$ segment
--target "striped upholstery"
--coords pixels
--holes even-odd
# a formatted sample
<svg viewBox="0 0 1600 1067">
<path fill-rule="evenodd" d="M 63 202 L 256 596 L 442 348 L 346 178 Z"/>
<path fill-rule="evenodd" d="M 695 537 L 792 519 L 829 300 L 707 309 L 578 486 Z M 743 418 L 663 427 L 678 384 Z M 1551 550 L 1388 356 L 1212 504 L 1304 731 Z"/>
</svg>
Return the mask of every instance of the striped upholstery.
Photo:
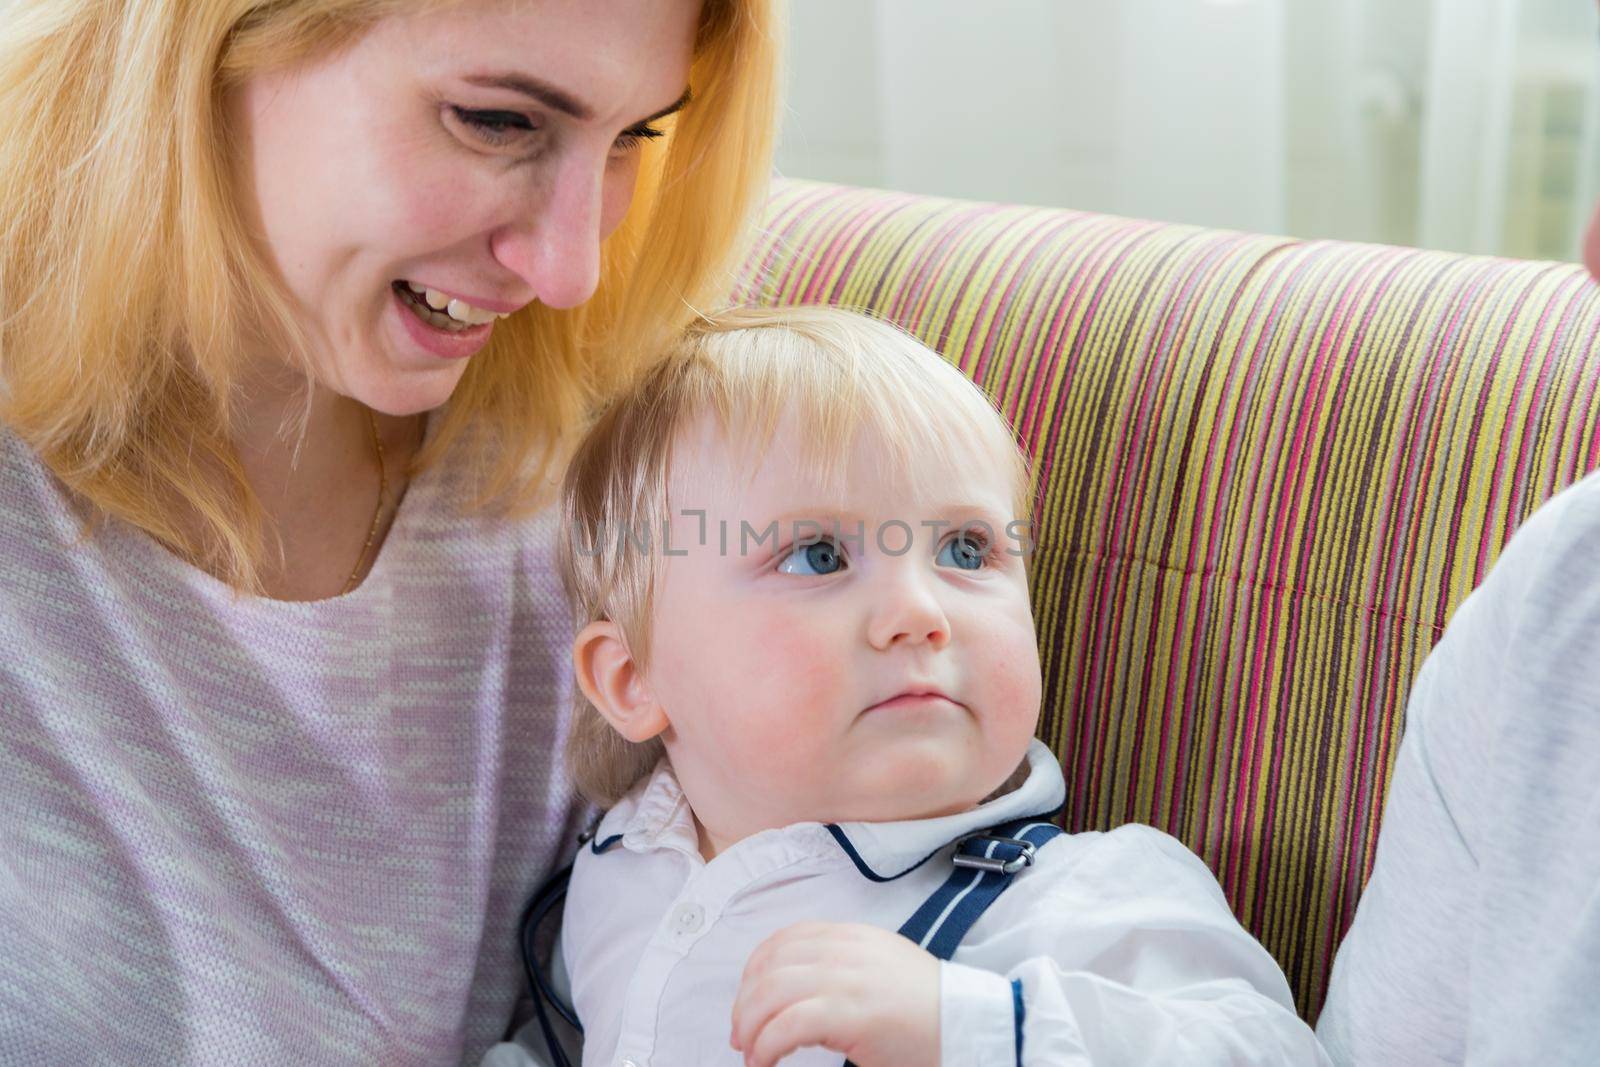
<svg viewBox="0 0 1600 1067">
<path fill-rule="evenodd" d="M 1045 705 L 1039 733 L 1061 756 L 1069 793 L 1064 825 L 1074 831 L 1148 822 L 1181 838 L 1214 868 L 1241 921 L 1279 958 L 1308 1020 L 1319 1012 L 1334 951 L 1368 875 L 1409 684 L 1455 608 L 1483 576 L 1517 525 L 1543 500 L 1600 463 L 1599 292 L 1578 267 L 1328 242 L 1308 243 L 1054 210 L 988 205 L 790 181 L 778 184 L 740 295 L 765 304 L 825 303 L 871 308 L 923 337 L 992 393 L 1041 465 L 1032 589 L 1042 651 Z"/>
</svg>

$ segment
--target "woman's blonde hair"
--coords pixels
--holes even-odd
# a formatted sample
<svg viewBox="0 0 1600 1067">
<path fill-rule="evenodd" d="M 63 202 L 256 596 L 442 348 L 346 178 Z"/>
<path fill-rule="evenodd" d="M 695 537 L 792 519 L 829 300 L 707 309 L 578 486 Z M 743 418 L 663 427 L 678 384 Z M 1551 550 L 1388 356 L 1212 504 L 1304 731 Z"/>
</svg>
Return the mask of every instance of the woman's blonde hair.
<svg viewBox="0 0 1600 1067">
<path fill-rule="evenodd" d="M 258 589 L 267 540 L 261 511 L 231 445 L 230 420 L 243 342 L 255 322 L 281 331 L 310 373 L 305 341 L 289 302 L 253 249 L 232 189 L 223 95 L 250 75 L 348 45 L 380 18 L 425 8 L 427 0 L 28 0 L 10 5 L 0 29 L 0 421 L 26 443 L 89 510 L 129 521 L 242 590 Z M 747 223 L 765 196 L 777 108 L 776 0 L 704 0 L 691 81 L 694 104 L 667 123 L 668 136 L 646 147 L 633 209 L 603 248 L 600 287 L 583 307 L 562 312 L 537 305 L 498 324 L 490 345 L 468 368 L 417 466 L 421 470 L 460 440 L 474 451 L 477 502 L 523 512 L 536 506 L 587 411 L 702 307 L 727 293 Z"/>
<path fill-rule="evenodd" d="M 614 399 L 575 448 L 562 488 L 558 565 L 577 630 L 601 618 L 617 624 L 634 664 L 647 669 L 658 554 L 649 550 L 651 531 L 662 531 L 672 518 L 669 488 L 674 440 L 704 414 L 713 418 L 731 452 L 754 472 L 785 416 L 807 428 L 815 447 L 799 460 L 821 486 L 841 486 L 856 434 L 866 430 L 882 445 L 886 476 L 904 480 L 918 495 L 932 495 L 942 472 L 985 461 L 1008 489 L 1015 522 L 1030 520 L 1035 475 L 1012 430 L 982 391 L 951 364 L 897 327 L 864 315 L 831 307 L 731 308 L 693 324 L 646 375 Z M 664 751 L 659 739 L 637 744 L 623 739 L 575 687 L 575 712 L 566 755 L 578 789 L 597 804 L 612 805 L 651 770 Z M 1025 554 L 1030 544 L 1022 534 L 1014 551 Z"/>
</svg>

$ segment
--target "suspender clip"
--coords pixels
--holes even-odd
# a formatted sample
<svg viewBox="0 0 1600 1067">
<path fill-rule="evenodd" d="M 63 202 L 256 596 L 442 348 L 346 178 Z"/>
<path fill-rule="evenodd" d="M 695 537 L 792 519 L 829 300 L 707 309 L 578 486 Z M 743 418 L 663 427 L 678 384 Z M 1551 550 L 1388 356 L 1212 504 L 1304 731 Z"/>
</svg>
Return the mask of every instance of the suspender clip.
<svg viewBox="0 0 1600 1067">
<path fill-rule="evenodd" d="M 961 840 L 951 861 L 955 866 L 1011 875 L 1025 867 L 1032 865 L 1036 850 L 1034 844 L 1026 840 L 985 834 L 976 834 Z M 965 850 L 968 844 L 990 841 L 994 846 L 1010 846 L 1016 850 L 1016 854 L 1008 859 L 1001 856 L 968 854 Z"/>
</svg>

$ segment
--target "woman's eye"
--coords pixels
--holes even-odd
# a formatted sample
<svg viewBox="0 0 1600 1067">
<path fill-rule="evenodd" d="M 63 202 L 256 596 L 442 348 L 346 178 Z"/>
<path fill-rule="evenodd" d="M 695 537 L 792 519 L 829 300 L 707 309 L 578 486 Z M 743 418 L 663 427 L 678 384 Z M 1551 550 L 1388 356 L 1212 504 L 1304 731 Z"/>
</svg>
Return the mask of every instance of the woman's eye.
<svg viewBox="0 0 1600 1067">
<path fill-rule="evenodd" d="M 625 131 L 614 141 L 613 151 L 619 154 L 625 154 L 631 151 L 644 141 L 656 139 L 663 136 L 664 130 L 648 125 L 641 125 Z"/>
<path fill-rule="evenodd" d="M 452 107 L 451 110 L 458 120 L 472 129 L 476 135 L 486 143 L 495 146 L 507 145 L 522 133 L 531 131 L 535 128 L 526 115 L 514 111 L 474 109 Z"/>
<path fill-rule="evenodd" d="M 834 543 L 826 539 L 797 546 L 779 564 L 777 569 L 783 573 L 803 575 L 822 575 L 834 573 L 844 566 L 843 557 Z"/>
<path fill-rule="evenodd" d="M 503 147 L 538 129 L 528 116 L 520 112 L 496 109 L 472 109 L 453 106 L 449 109 L 457 120 L 469 128 L 475 136 L 490 146 Z M 664 131 L 647 123 L 624 131 L 613 141 L 612 152 L 617 155 L 626 155 L 644 141 L 662 137 Z"/>
<path fill-rule="evenodd" d="M 981 535 L 971 531 L 956 534 L 941 546 L 935 562 L 966 570 L 982 569 L 988 554 L 988 546 Z"/>
</svg>

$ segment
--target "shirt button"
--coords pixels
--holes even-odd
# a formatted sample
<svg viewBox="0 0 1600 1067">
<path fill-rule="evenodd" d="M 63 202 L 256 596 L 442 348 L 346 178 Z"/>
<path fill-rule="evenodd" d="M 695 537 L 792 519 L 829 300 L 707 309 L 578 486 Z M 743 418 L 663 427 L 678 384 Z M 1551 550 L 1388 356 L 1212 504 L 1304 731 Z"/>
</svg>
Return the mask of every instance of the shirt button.
<svg viewBox="0 0 1600 1067">
<path fill-rule="evenodd" d="M 623 1059 L 617 1067 L 639 1067 L 641 1066 L 631 1059 Z"/>
<path fill-rule="evenodd" d="M 671 920 L 674 930 L 681 935 L 691 935 L 699 931 L 703 925 L 705 917 L 704 909 L 700 905 L 691 902 L 679 905 L 675 910 Z"/>
</svg>

